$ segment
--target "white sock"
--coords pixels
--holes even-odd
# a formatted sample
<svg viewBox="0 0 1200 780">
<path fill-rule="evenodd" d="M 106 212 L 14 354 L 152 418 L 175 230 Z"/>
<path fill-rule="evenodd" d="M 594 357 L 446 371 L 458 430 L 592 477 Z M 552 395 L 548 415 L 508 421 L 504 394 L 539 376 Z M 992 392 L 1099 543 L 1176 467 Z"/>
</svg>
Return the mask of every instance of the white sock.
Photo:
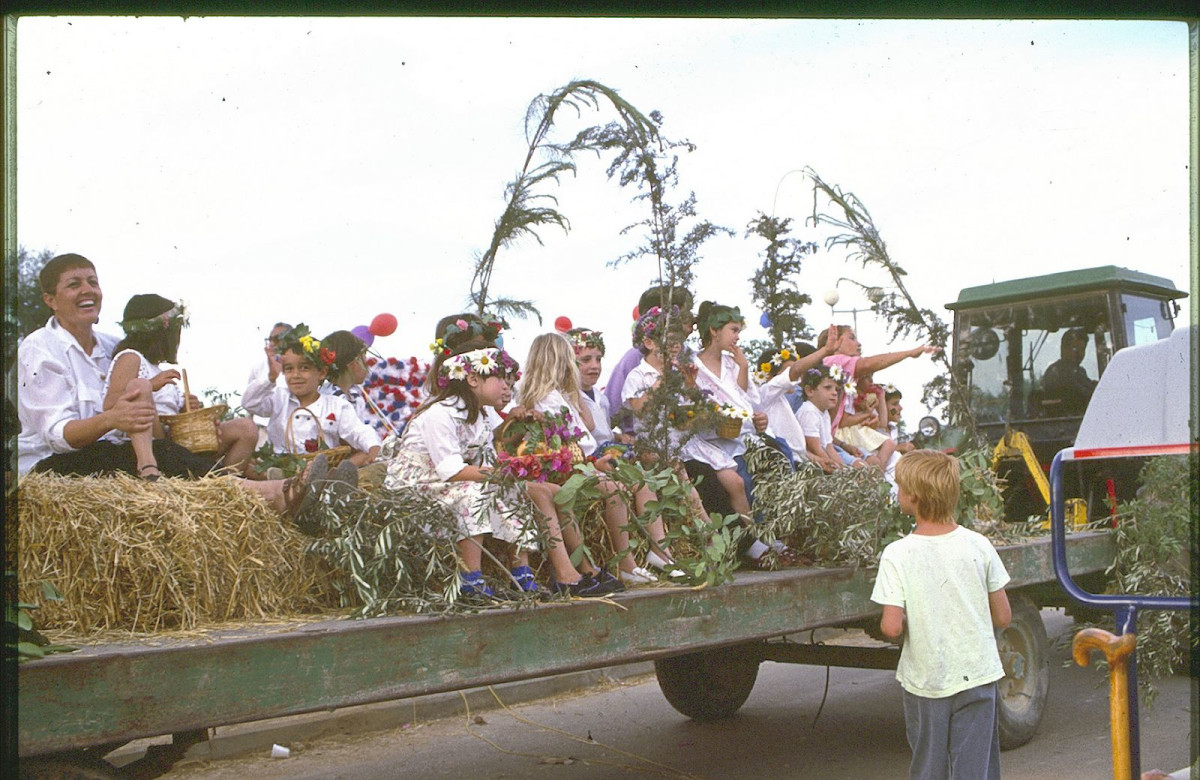
<svg viewBox="0 0 1200 780">
<path fill-rule="evenodd" d="M 745 556 L 752 560 L 756 560 L 762 557 L 770 548 L 761 541 L 756 539 L 749 548 Z"/>
<path fill-rule="evenodd" d="M 786 548 L 786 545 L 780 540 L 775 540 L 770 544 L 770 549 L 777 553 L 783 552 Z"/>
</svg>

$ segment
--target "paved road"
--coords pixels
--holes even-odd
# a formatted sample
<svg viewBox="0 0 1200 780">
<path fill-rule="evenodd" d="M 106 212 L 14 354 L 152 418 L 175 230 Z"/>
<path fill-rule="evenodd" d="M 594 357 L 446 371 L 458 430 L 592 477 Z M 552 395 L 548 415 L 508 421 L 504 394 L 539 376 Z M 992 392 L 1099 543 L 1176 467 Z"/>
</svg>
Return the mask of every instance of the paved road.
<svg viewBox="0 0 1200 780">
<path fill-rule="evenodd" d="M 582 780 L 623 777 L 710 778 L 905 778 L 908 759 L 899 691 L 893 672 L 834 668 L 830 673 L 828 700 L 815 723 L 826 677 L 825 668 L 764 663 L 751 698 L 735 717 L 718 723 L 698 724 L 676 713 L 662 697 L 652 676 L 573 695 L 497 710 L 420 723 L 389 731 L 345 735 L 291 745 L 293 755 L 285 759 L 257 757 L 181 764 L 166 777 L 175 778 L 470 778 L 544 778 Z M 1051 694 L 1038 735 L 1024 747 L 1003 753 L 1002 764 L 1005 780 L 1111 777 L 1107 711 L 1107 688 L 1094 670 L 1063 666 L 1068 652 L 1058 648 L 1051 661 Z M 1159 701 L 1143 716 L 1143 768 L 1176 769 L 1189 763 L 1191 712 L 1190 679 L 1181 676 L 1162 683 Z M 1047 610 L 1044 614 L 1052 638 L 1070 627 L 1069 619 Z"/>
</svg>

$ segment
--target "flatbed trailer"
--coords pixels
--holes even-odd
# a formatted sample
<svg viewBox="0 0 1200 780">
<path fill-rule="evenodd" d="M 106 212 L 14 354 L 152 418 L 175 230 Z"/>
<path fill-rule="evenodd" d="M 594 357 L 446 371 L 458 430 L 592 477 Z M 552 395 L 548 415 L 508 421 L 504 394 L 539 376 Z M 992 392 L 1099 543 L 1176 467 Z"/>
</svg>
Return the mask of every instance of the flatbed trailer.
<svg viewBox="0 0 1200 780">
<path fill-rule="evenodd" d="M 718 587 L 638 589 L 615 596 L 612 603 L 583 600 L 452 616 L 410 616 L 320 622 L 229 631 L 218 638 L 141 640 L 84 647 L 77 652 L 24 662 L 19 669 L 18 744 L 22 758 L 85 751 L 94 757 L 136 738 L 203 733 L 206 728 L 642 661 L 654 661 L 662 692 L 678 711 L 703 721 L 732 715 L 747 699 L 762 661 L 894 669 L 900 651 L 893 646 L 843 647 L 812 644 L 791 637 L 820 627 L 871 627 L 881 610 L 869 600 L 876 570 L 814 567 L 738 574 L 733 582 Z M 1003 740 L 1010 748 L 1029 739 L 1038 725 L 1048 683 L 1046 636 L 1038 607 L 1066 605 L 1067 598 L 1055 581 L 1050 538 L 997 548 L 1012 578 L 1013 624 L 999 638 L 1007 676 L 1001 685 Z M 1072 534 L 1067 543 L 1068 566 L 1078 581 L 1101 581 L 1115 550 L 1107 533 Z"/>
</svg>

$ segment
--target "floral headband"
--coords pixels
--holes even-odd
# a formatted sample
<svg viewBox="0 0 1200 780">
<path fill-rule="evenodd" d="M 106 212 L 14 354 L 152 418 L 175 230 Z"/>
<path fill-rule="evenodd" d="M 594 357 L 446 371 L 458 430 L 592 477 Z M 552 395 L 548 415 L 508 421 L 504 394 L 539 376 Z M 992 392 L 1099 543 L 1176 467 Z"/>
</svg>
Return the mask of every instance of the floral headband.
<svg viewBox="0 0 1200 780">
<path fill-rule="evenodd" d="M 576 352 L 590 348 L 598 349 L 602 355 L 606 352 L 601 332 L 583 329 L 575 332 L 567 334 Z"/>
<path fill-rule="evenodd" d="M 654 306 L 639 318 L 634 327 L 632 343 L 636 347 L 641 346 L 646 338 L 655 339 L 661 325 L 665 323 L 668 318 L 660 306 Z M 669 319 L 675 322 L 681 322 L 681 312 L 678 306 L 672 305 L 669 311 Z"/>
<path fill-rule="evenodd" d="M 796 359 L 799 357 L 795 349 L 792 345 L 785 345 L 771 357 L 769 361 L 759 364 L 759 370 L 755 372 L 755 377 L 759 383 L 767 381 L 770 377 L 773 370 L 777 367 L 782 366 L 785 361 Z"/>
<path fill-rule="evenodd" d="M 138 318 L 125 320 L 119 323 L 128 336 L 137 333 L 147 333 L 167 330 L 175 325 L 186 326 L 189 320 L 189 316 L 184 303 L 178 302 L 170 309 L 160 314 L 145 318 Z"/>
<path fill-rule="evenodd" d="M 468 375 L 475 374 L 487 377 L 497 372 L 505 376 L 512 375 L 514 379 L 519 378 L 520 372 L 516 370 L 516 363 L 511 356 L 503 350 L 495 347 L 488 347 L 448 357 L 442 364 L 437 381 L 437 387 L 446 388 L 451 380 L 465 380 Z"/>
<path fill-rule="evenodd" d="M 321 341 L 312 336 L 308 328 L 303 322 L 295 326 L 292 330 L 285 333 L 282 339 L 282 352 L 293 351 L 305 357 L 315 366 L 327 368 L 333 365 L 336 360 L 336 351 L 321 346 Z"/>
<path fill-rule="evenodd" d="M 705 333 L 709 329 L 719 329 L 730 322 L 740 322 L 744 323 L 744 317 L 741 315 L 739 307 L 714 306 L 713 308 L 718 310 L 709 313 L 704 323 Z"/>
<path fill-rule="evenodd" d="M 884 388 L 885 399 L 894 396 L 900 396 L 902 395 L 899 389 L 895 385 L 891 383 L 887 383 Z"/>
</svg>

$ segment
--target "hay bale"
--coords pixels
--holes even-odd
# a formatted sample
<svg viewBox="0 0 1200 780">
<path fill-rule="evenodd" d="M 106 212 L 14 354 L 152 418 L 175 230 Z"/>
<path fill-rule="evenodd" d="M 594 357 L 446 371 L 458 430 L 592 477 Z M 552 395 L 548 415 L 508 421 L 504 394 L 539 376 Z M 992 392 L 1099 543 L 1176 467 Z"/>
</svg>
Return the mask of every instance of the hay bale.
<svg viewBox="0 0 1200 780">
<path fill-rule="evenodd" d="M 20 480 L 18 498 L 19 583 L 22 601 L 40 601 L 40 580 L 50 580 L 65 597 L 61 602 L 44 603 L 35 615 L 39 626 L 83 637 L 103 631 L 121 630 L 138 633 L 193 628 L 224 621 L 270 619 L 325 610 L 338 605 L 328 569 L 303 553 L 307 542 L 258 495 L 242 489 L 232 477 L 211 477 L 200 480 L 162 479 L 151 484 L 123 474 L 103 477 L 65 477 L 49 474 L 31 474 Z"/>
</svg>

